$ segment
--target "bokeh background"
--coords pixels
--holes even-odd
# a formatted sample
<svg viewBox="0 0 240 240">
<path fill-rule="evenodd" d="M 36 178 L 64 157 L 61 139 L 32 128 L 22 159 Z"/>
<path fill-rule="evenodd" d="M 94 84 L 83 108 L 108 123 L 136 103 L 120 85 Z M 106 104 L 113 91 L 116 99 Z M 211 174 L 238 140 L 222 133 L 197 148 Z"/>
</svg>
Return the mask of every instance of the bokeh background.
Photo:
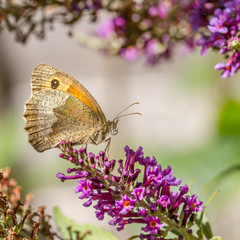
<svg viewBox="0 0 240 240">
<path fill-rule="evenodd" d="M 179 46 L 175 51 L 174 57 L 161 63 L 154 67 L 146 66 L 142 60 L 130 63 L 116 57 L 104 55 L 79 45 L 75 37 L 68 37 L 66 29 L 60 25 L 56 25 L 54 31 L 48 33 L 46 38 L 41 41 L 31 37 L 25 45 L 14 42 L 14 36 L 7 32 L 0 34 L 0 168 L 10 166 L 13 170 L 13 175 L 22 186 L 24 193 L 31 192 L 35 195 L 33 206 L 46 205 L 50 214 L 54 206 L 59 206 L 67 216 L 81 223 L 87 222 L 96 224 L 115 233 L 120 239 L 125 239 L 137 231 L 139 227 L 129 226 L 122 232 L 118 232 L 106 223 L 109 219 L 99 222 L 95 217 L 94 209 L 82 207 L 82 202 L 74 192 L 75 182 L 68 182 L 62 183 L 56 177 L 57 172 L 65 172 L 69 166 L 67 162 L 58 158 L 59 150 L 53 149 L 40 154 L 35 151 L 28 142 L 27 135 L 24 131 L 24 121 L 22 117 L 25 103 L 31 96 L 30 81 L 32 70 L 38 63 L 46 63 L 61 69 L 79 80 L 97 100 L 107 118 L 111 121 L 123 108 L 138 100 L 141 104 L 133 106 L 128 112 L 140 112 L 142 116 L 135 115 L 122 118 L 119 124 L 119 133 L 112 138 L 110 156 L 115 159 L 124 158 L 124 150 L 125 144 L 136 150 L 141 145 L 146 156 L 155 156 L 163 167 L 172 166 L 176 177 L 182 178 L 184 184 L 189 184 L 193 178 L 192 192 L 198 195 L 205 203 L 216 190 L 221 191 L 212 201 L 206 210 L 215 235 L 221 236 L 225 239 L 238 240 L 240 235 L 239 222 L 240 210 L 239 206 L 240 196 L 239 186 L 240 174 L 239 170 L 240 148 L 240 86 L 239 75 L 224 80 L 214 69 L 215 64 L 221 60 L 216 54 L 210 52 L 204 57 L 200 57 L 200 48 L 188 54 Z M 81 24 L 74 30 L 76 38 L 80 29 L 87 29 L 89 25 Z M 100 146 L 88 148 L 95 152 L 104 147 Z"/>
</svg>

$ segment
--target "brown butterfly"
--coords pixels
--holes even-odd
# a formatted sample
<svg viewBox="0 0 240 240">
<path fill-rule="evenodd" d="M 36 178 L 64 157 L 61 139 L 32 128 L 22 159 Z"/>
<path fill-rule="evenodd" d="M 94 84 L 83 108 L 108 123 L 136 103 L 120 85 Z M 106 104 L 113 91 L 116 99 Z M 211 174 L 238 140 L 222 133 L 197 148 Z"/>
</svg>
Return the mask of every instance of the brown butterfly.
<svg viewBox="0 0 240 240">
<path fill-rule="evenodd" d="M 29 141 L 34 148 L 39 152 L 41 152 L 51 148 L 57 147 L 59 143 L 63 140 L 72 142 L 75 145 L 84 145 L 88 143 L 97 144 L 108 140 L 107 148 L 110 142 L 110 138 L 106 138 L 109 133 L 113 135 L 118 133 L 117 125 L 120 117 L 118 113 L 117 117 L 112 121 L 107 121 L 105 116 L 97 102 L 93 97 L 79 82 L 69 75 L 58 69 L 46 64 L 39 64 L 34 68 L 31 79 L 32 95 L 25 105 L 25 111 L 23 115 L 26 121 L 25 130 L 27 131 Z M 130 106 L 137 103 L 133 103 Z M 125 109 L 119 113 L 122 113 Z"/>
</svg>

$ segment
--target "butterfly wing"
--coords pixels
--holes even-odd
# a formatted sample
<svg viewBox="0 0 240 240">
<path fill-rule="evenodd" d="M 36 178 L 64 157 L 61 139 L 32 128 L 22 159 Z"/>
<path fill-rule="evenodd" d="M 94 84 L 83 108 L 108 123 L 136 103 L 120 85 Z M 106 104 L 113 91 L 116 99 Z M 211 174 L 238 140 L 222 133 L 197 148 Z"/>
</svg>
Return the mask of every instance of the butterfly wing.
<svg viewBox="0 0 240 240">
<path fill-rule="evenodd" d="M 32 93 L 34 94 L 39 91 L 46 89 L 52 89 L 69 93 L 75 97 L 81 102 L 89 108 L 98 116 L 99 120 L 102 124 L 106 124 L 106 120 L 105 116 L 97 102 L 89 92 L 75 79 L 66 73 L 58 69 L 46 64 L 38 64 L 34 69 L 32 75 L 31 81 L 32 89 Z M 55 89 L 53 83 L 56 80 L 59 84 Z"/>
<path fill-rule="evenodd" d="M 40 152 L 55 147 L 63 140 L 70 141 L 74 144 L 83 144 L 94 133 L 95 129 L 100 124 L 99 119 L 97 114 L 71 94 L 67 92 L 48 89 L 43 89 L 45 90 L 38 91 L 33 94 L 31 99 L 26 104 L 26 109 L 24 113 L 24 117 L 26 121 L 25 129 L 28 133 L 29 141 L 36 150 Z"/>
</svg>

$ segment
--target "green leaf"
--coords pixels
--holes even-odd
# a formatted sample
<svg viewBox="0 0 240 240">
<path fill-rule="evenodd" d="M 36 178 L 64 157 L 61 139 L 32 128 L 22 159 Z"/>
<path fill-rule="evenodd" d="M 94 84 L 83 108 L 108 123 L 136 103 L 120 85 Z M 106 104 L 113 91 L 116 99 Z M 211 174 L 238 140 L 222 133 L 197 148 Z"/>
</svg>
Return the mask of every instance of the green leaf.
<svg viewBox="0 0 240 240">
<path fill-rule="evenodd" d="M 206 221 L 206 222 L 202 224 L 202 227 L 204 235 L 207 239 L 211 238 L 213 236 L 211 228 L 209 221 Z"/>
<path fill-rule="evenodd" d="M 210 239 L 211 240 L 222 240 L 222 238 L 218 236 L 215 236 Z"/>
<path fill-rule="evenodd" d="M 213 236 L 210 224 L 208 219 L 204 211 L 199 214 L 199 218 L 195 218 L 195 222 L 198 226 L 203 234 L 207 239 L 209 239 Z"/>
<path fill-rule="evenodd" d="M 64 239 L 70 239 L 68 228 L 68 227 L 72 226 L 71 227 L 72 232 L 79 231 L 81 236 L 88 231 L 91 231 L 91 234 L 85 235 L 87 236 L 83 239 L 86 240 L 118 240 L 118 238 L 112 234 L 112 233 L 94 225 L 88 224 L 81 225 L 68 218 L 64 215 L 63 214 L 60 209 L 56 207 L 54 210 L 54 219 L 57 226 L 62 235 L 63 235 Z"/>
</svg>

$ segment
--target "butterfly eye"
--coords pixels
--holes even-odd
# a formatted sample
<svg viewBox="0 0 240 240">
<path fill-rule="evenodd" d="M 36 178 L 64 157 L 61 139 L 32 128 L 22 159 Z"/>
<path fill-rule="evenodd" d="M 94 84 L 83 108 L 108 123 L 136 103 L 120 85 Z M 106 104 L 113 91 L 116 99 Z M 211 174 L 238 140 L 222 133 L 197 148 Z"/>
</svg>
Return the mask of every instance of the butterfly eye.
<svg viewBox="0 0 240 240">
<path fill-rule="evenodd" d="M 59 81 L 55 79 L 51 81 L 51 86 L 54 90 L 55 89 L 59 86 Z"/>
<path fill-rule="evenodd" d="M 118 129 L 116 128 L 114 129 L 113 129 L 111 133 L 112 135 L 116 135 L 118 133 Z"/>
</svg>

